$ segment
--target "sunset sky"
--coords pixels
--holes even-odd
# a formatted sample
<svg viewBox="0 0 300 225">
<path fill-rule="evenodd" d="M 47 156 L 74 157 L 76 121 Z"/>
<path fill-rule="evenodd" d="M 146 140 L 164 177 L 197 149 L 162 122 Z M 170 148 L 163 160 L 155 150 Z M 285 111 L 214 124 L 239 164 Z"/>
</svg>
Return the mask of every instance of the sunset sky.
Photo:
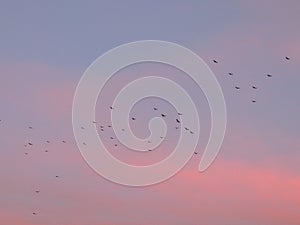
<svg viewBox="0 0 300 225">
<path fill-rule="evenodd" d="M 300 220 L 300 61 L 300 2 L 296 0 L 230 1 L 80 1 L 0 1 L 0 103 L 0 225 L 189 225 L 300 225 Z M 111 124 L 109 107 L 118 91 L 128 82 L 145 75 L 160 75 L 172 79 L 185 88 L 197 106 L 201 124 L 200 140 L 194 156 L 180 172 L 165 182 L 145 187 L 129 187 L 110 182 L 93 171 L 82 157 L 75 141 L 72 126 L 72 105 L 75 89 L 83 73 L 95 59 L 109 50 L 122 44 L 145 39 L 170 41 L 187 47 L 204 59 L 216 76 L 224 94 L 228 117 L 226 134 L 219 155 L 211 166 L 203 173 L 198 173 L 198 165 L 210 133 L 210 111 L 204 95 L 184 73 L 167 66 L 151 63 L 133 65 L 118 72 L 106 86 L 99 97 L 96 109 L 96 121 L 106 129 L 99 134 L 106 146 L 115 157 L 132 164 L 143 165 L 159 161 L 171 153 L 177 142 L 179 133 L 175 130 L 173 116 L 177 113 L 171 105 L 160 99 L 154 98 L 142 100 L 133 108 L 130 116 L 137 117 L 136 121 L 129 122 L 137 136 L 144 137 L 148 134 L 147 125 L 150 119 L 155 116 L 152 106 L 156 106 L 167 115 L 168 132 L 165 140 L 159 148 L 152 152 L 136 153 L 111 140 L 113 133 L 107 126 Z"/>
</svg>

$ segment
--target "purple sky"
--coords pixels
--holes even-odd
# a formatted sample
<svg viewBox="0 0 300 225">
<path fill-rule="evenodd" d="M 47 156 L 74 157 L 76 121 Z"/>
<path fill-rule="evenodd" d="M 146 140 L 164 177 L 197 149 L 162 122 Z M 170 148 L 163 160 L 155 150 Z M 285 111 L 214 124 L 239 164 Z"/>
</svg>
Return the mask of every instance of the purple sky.
<svg viewBox="0 0 300 225">
<path fill-rule="evenodd" d="M 2 1 L 0 5 L 0 25 L 1 31 L 0 54 L 0 104 L 0 155 L 0 224 L 41 225 L 79 225 L 83 224 L 94 225 L 124 224 L 129 225 L 147 224 L 168 225 L 178 224 L 239 225 L 295 225 L 300 223 L 300 138 L 300 85 L 300 2 L 296 1 L 214 1 L 117 1 L 75 1 L 27 2 Z M 133 188 L 121 186 L 107 181 L 92 171 L 80 155 L 73 136 L 71 118 L 71 110 L 74 91 L 79 80 L 85 70 L 96 58 L 110 49 L 124 43 L 145 39 L 156 39 L 174 42 L 189 48 L 205 60 L 215 74 L 223 90 L 228 112 L 228 124 L 223 146 L 217 160 L 205 173 L 198 173 L 197 169 L 209 132 L 209 110 L 204 96 L 184 74 L 161 65 L 149 64 L 136 65 L 119 72 L 107 87 L 97 106 L 97 120 L 107 126 L 109 115 L 108 107 L 114 95 L 123 84 L 142 75 L 162 72 L 165 76 L 178 82 L 187 89 L 197 105 L 203 129 L 198 148 L 199 154 L 193 158 L 181 172 L 166 182 L 144 188 Z M 177 132 L 170 132 L 162 146 L 153 153 L 138 155 L 121 147 L 117 151 L 109 140 L 110 132 L 99 133 L 116 157 L 132 163 L 148 163 L 162 159 L 172 151 L 178 136 Z M 157 99 L 149 99 L 141 102 L 133 109 L 132 114 L 143 119 L 131 124 L 137 135 L 145 136 L 148 119 L 154 115 L 144 108 L 155 103 L 170 116 L 175 110 L 165 102 Z M 30 141 L 34 143 L 33 147 L 23 146 Z M 251 85 L 257 85 L 259 90 L 252 90 Z M 219 60 L 218 64 L 212 63 L 212 59 Z M 267 78 L 266 74 L 272 74 L 273 78 Z M 237 84 L 242 90 L 234 90 Z M 286 60 L 284 56 L 289 56 L 292 60 Z"/>
</svg>

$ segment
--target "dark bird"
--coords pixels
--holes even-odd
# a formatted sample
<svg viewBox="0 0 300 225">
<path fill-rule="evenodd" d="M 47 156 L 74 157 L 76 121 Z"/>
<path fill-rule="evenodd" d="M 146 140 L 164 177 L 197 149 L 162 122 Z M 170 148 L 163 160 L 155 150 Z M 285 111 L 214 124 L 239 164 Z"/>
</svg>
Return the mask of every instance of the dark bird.
<svg viewBox="0 0 300 225">
<path fill-rule="evenodd" d="M 49 150 L 45 150 L 46 154 L 48 151 Z"/>
<path fill-rule="evenodd" d="M 54 177 L 59 178 L 59 176 L 57 175 Z"/>
<path fill-rule="evenodd" d="M 110 139 L 115 139 L 112 137 L 110 137 Z"/>
<path fill-rule="evenodd" d="M 272 75 L 271 74 L 267 74 L 267 77 L 272 77 Z"/>
<path fill-rule="evenodd" d="M 85 141 L 84 143 L 83 141 L 83 145 L 86 145 Z"/>
<path fill-rule="evenodd" d="M 25 155 L 28 155 L 27 151 L 26 153 L 25 151 Z"/>
<path fill-rule="evenodd" d="M 175 122 L 180 123 L 180 120 L 178 119 L 175 120 L 177 121 Z"/>
<path fill-rule="evenodd" d="M 257 100 L 252 100 L 252 103 L 255 103 L 256 101 Z"/>
<path fill-rule="evenodd" d="M 31 126 L 27 127 L 30 129 L 33 129 L 33 127 Z"/>
<path fill-rule="evenodd" d="M 100 130 L 103 131 L 105 130 L 101 128 Z"/>
<path fill-rule="evenodd" d="M 196 152 L 194 152 L 194 154 L 199 154 Z"/>
<path fill-rule="evenodd" d="M 253 89 L 258 89 L 257 86 L 252 86 Z"/>
<path fill-rule="evenodd" d="M 135 120 L 137 119 L 133 117 L 130 119 Z"/>
<path fill-rule="evenodd" d="M 155 111 L 158 110 L 156 107 L 153 108 Z"/>
<path fill-rule="evenodd" d="M 117 147 L 119 145 L 116 144 L 113 146 Z"/>
<path fill-rule="evenodd" d="M 286 56 L 285 58 L 286 60 L 290 60 L 290 57 Z"/>
<path fill-rule="evenodd" d="M 48 140 L 45 142 L 50 143 L 50 141 Z"/>
<path fill-rule="evenodd" d="M 38 214 L 34 212 L 31 214 L 36 215 Z"/>
<path fill-rule="evenodd" d="M 61 142 L 66 143 L 66 141 L 64 140 Z"/>
<path fill-rule="evenodd" d="M 34 192 L 38 194 L 38 193 L 41 191 L 37 190 Z"/>
<path fill-rule="evenodd" d="M 162 117 L 166 117 L 166 115 L 165 114 L 161 114 Z"/>
<path fill-rule="evenodd" d="M 111 105 L 110 108 L 112 111 L 114 109 Z"/>
<path fill-rule="evenodd" d="M 217 60 L 213 60 L 214 63 L 218 63 L 218 61 Z"/>
<path fill-rule="evenodd" d="M 240 87 L 239 86 L 235 86 L 235 89 L 240 90 Z"/>
<path fill-rule="evenodd" d="M 231 76 L 234 74 L 231 72 L 227 73 Z"/>
<path fill-rule="evenodd" d="M 109 125 L 107 126 L 110 128 L 113 126 Z"/>
<path fill-rule="evenodd" d="M 165 137 L 160 137 L 160 139 L 163 139 Z"/>
<path fill-rule="evenodd" d="M 189 128 L 185 127 L 185 130 L 189 130 Z"/>
<path fill-rule="evenodd" d="M 105 127 L 101 125 L 100 128 L 104 128 Z"/>
<path fill-rule="evenodd" d="M 192 131 L 189 132 L 192 134 L 194 134 L 194 132 Z"/>
<path fill-rule="evenodd" d="M 28 142 L 28 145 L 32 146 L 33 144 L 30 142 Z"/>
<path fill-rule="evenodd" d="M 178 112 L 177 114 L 179 115 L 183 115 L 182 114 Z"/>
<path fill-rule="evenodd" d="M 125 129 L 123 128 L 120 130 L 125 131 Z"/>
</svg>

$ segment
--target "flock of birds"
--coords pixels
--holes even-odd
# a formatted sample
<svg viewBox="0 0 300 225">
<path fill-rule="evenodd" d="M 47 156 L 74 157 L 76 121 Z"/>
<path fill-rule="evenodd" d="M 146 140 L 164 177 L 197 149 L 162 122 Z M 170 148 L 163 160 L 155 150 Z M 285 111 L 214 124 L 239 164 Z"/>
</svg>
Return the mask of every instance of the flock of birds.
<svg viewBox="0 0 300 225">
<path fill-rule="evenodd" d="M 258 88 L 256 85 L 252 85 L 252 89 L 257 90 Z M 218 64 L 219 62 L 217 60 L 213 59 L 212 61 L 213 63 Z M 291 58 L 287 56 L 285 56 L 285 60 L 287 60 L 287 61 L 291 60 Z M 268 78 L 272 78 L 272 75 L 271 74 L 267 74 L 266 77 Z M 242 88 L 239 86 L 235 86 L 236 91 L 237 90 L 239 90 Z M 234 74 L 231 72 L 228 73 L 229 76 L 233 76 Z M 256 103 L 256 100 L 254 99 L 253 98 L 252 103 Z"/>
<path fill-rule="evenodd" d="M 175 129 L 179 129 L 181 124 L 180 118 L 181 117 L 177 117 L 183 115 L 181 114 L 183 113 L 177 112 L 178 116 L 174 118 L 174 123 L 176 123 Z M 27 149 L 28 149 L 35 144 L 34 143 L 30 141 L 23 145 Z M 191 134 L 195 133 L 187 127 L 183 127 L 185 128 L 183 129 Z M 105 126 L 103 125 L 99 125 L 100 131 L 103 132 L 105 131 Z M 162 118 L 166 118 L 168 116 L 164 113 L 159 112 L 159 113 Z M 153 110 L 158 112 L 159 108 L 155 106 L 154 105 Z M 252 84 L 252 89 L 257 90 L 258 88 L 257 86 L 253 85 Z M 35 190 L 35 194 L 40 194 L 40 190 L 39 189 Z M 35 211 L 31 213 L 31 214 L 35 216 L 39 214 Z M 268 78 L 272 78 L 272 74 L 267 74 L 266 77 Z M 131 117 L 132 122 L 137 120 L 137 118 L 135 117 Z M 110 136 L 111 141 L 112 140 L 116 140 L 115 136 Z M 231 72 L 228 73 L 229 77 L 235 75 Z M 235 86 L 236 91 L 241 89 L 239 86 Z M 284 60 L 291 60 L 291 58 L 286 56 Z M 216 59 L 212 60 L 215 64 L 219 63 Z M 60 141 L 64 144 L 65 144 L 68 142 L 64 140 Z M 114 107 L 110 106 L 109 109 L 114 111 Z M 29 126 L 28 129 L 33 130 L 33 126 Z M 46 144 L 50 144 L 50 140 L 46 140 Z M 113 127 L 111 125 L 107 125 L 108 129 Z M 28 151 L 25 151 L 25 155 L 29 155 Z M 114 146 L 117 147 L 119 143 L 115 143 Z M 92 123 L 97 124 L 97 122 L 96 121 L 92 121 Z M 83 125 L 81 128 L 83 131 L 85 128 Z M 87 145 L 87 143 L 83 141 L 83 145 Z M 59 175 L 55 175 L 55 178 L 59 178 Z M 253 104 L 257 100 L 252 100 Z M 45 150 L 46 154 L 49 150 Z M 199 154 L 196 152 L 194 152 L 194 154 Z M 4 122 L 1 120 L 0 118 L 0 122 Z M 126 129 L 122 129 L 123 132 Z M 162 139 L 165 137 L 159 137 Z"/>
</svg>

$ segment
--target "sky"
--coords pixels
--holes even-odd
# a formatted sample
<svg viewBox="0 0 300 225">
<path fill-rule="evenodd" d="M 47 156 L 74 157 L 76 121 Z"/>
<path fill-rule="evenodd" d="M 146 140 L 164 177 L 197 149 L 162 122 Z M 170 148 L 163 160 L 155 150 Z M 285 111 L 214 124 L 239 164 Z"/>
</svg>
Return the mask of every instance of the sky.
<svg viewBox="0 0 300 225">
<path fill-rule="evenodd" d="M 300 3 L 296 1 L 217 1 L 206 1 L 1 1 L 0 14 L 1 39 L 0 44 L 0 144 L 0 224 L 39 225 L 136 225 L 143 224 L 172 225 L 179 224 L 196 225 L 200 224 L 215 225 L 300 225 L 300 101 L 299 77 L 300 63 Z M 83 159 L 77 147 L 72 128 L 72 104 L 76 86 L 87 67 L 98 57 L 114 47 L 130 42 L 150 39 L 174 42 L 190 49 L 204 59 L 215 75 L 223 91 L 227 108 L 227 128 L 223 144 L 215 161 L 205 172 L 199 173 L 197 169 L 210 132 L 210 112 L 205 96 L 185 74 L 170 67 L 151 63 L 133 65 L 116 73 L 99 96 L 96 111 L 96 122 L 106 127 L 104 132 L 99 131 L 99 135 L 112 154 L 119 159 L 132 164 L 143 165 L 159 161 L 171 153 L 178 140 L 178 133 L 171 118 L 177 114 L 174 108 L 164 100 L 154 98 L 141 100 L 132 110 L 129 116 L 136 117 L 136 121 L 129 121 L 134 133 L 141 138 L 150 133 L 147 127 L 150 118 L 156 116 L 152 109 L 153 104 L 167 115 L 168 134 L 162 144 L 155 151 L 142 154 L 131 151 L 109 137 L 114 133 L 107 126 L 111 124 L 109 107 L 116 94 L 125 84 L 141 76 L 157 74 L 174 80 L 187 90 L 197 107 L 201 123 L 200 139 L 194 156 L 178 174 L 164 182 L 146 187 L 129 187 L 113 183 L 96 174 Z M 257 90 L 252 90 L 252 85 L 258 86 Z"/>
</svg>

